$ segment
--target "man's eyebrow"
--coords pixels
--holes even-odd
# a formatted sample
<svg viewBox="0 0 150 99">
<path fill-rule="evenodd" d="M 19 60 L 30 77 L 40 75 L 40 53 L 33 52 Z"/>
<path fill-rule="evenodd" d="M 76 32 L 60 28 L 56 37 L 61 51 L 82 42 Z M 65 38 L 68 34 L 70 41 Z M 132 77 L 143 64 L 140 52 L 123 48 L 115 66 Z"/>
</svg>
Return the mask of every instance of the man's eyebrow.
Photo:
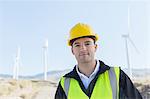
<svg viewBox="0 0 150 99">
<path fill-rule="evenodd" d="M 88 43 L 93 41 L 85 41 L 85 43 Z"/>
<path fill-rule="evenodd" d="M 89 41 L 85 41 L 84 43 L 88 43 L 93 41 L 87 40 Z M 79 42 L 75 42 L 72 44 L 81 44 Z"/>
<path fill-rule="evenodd" d="M 74 42 L 73 45 L 78 44 L 80 43 L 78 42 Z"/>
</svg>

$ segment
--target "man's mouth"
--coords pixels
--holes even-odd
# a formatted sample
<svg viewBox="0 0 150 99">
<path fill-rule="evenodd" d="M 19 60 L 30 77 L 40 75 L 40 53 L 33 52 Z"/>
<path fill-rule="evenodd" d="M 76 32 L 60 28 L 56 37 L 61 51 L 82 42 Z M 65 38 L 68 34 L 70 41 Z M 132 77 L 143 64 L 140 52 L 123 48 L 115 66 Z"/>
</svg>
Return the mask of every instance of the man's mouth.
<svg viewBox="0 0 150 99">
<path fill-rule="evenodd" d="M 81 56 L 90 55 L 88 53 L 80 53 L 79 56 Z"/>
</svg>

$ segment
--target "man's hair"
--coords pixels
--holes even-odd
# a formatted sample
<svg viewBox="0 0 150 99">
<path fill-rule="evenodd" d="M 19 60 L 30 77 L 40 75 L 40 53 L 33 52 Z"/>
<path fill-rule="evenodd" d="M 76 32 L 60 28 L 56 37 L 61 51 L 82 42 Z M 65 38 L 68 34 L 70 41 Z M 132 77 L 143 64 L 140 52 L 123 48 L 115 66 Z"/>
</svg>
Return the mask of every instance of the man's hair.
<svg viewBox="0 0 150 99">
<path fill-rule="evenodd" d="M 81 38 L 88 38 L 86 37 L 93 39 L 95 45 L 96 39 L 94 36 L 82 36 L 84 37 L 80 37 L 73 39 L 70 41 L 72 47 L 73 42 L 78 39 Z"/>
</svg>

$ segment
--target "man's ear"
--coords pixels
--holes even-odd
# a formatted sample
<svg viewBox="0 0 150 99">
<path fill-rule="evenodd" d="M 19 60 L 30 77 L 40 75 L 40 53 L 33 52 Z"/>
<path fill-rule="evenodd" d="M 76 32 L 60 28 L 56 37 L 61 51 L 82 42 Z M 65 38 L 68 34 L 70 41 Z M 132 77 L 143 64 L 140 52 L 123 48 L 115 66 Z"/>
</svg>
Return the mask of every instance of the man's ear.
<svg viewBox="0 0 150 99">
<path fill-rule="evenodd" d="M 73 48 L 72 46 L 71 49 L 72 53 L 74 56 Z"/>
<path fill-rule="evenodd" d="M 97 50 L 98 45 L 96 43 L 95 45 L 95 53 Z"/>
</svg>

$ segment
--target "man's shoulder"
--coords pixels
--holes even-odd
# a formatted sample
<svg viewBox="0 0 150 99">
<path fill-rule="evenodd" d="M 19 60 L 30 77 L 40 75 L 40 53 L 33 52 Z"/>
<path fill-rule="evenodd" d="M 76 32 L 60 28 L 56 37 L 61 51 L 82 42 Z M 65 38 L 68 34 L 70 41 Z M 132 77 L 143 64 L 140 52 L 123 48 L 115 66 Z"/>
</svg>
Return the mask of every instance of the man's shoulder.
<svg viewBox="0 0 150 99">
<path fill-rule="evenodd" d="M 74 66 L 74 70 L 73 68 L 70 72 L 66 73 L 63 77 L 73 78 L 77 78 L 77 73 L 75 68 Z"/>
<path fill-rule="evenodd" d="M 99 74 L 101 74 L 105 72 L 106 71 L 110 70 L 110 68 L 119 68 L 117 69 L 121 70 L 120 66 L 115 66 L 117 65 L 114 66 L 108 65 L 103 62 L 104 61 L 98 60 L 100 64 L 100 68 L 99 66 L 100 70 L 99 68 Z"/>
</svg>

